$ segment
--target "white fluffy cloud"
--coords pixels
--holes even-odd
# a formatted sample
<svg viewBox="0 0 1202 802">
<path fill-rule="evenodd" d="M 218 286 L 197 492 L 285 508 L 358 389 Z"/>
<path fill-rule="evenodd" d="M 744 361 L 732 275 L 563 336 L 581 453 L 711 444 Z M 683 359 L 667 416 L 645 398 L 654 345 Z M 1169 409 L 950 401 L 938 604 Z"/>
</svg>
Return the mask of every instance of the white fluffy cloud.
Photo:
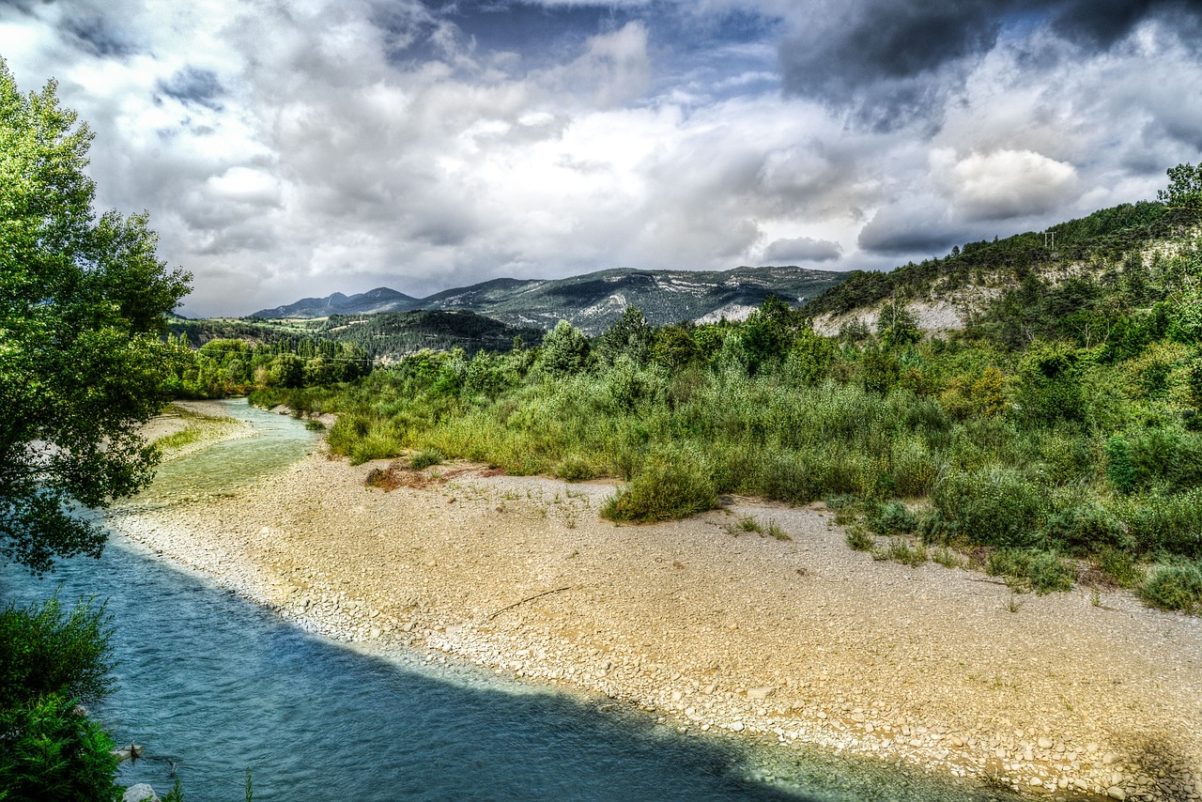
<svg viewBox="0 0 1202 802">
<path fill-rule="evenodd" d="M 759 262 L 817 261 L 836 268 L 883 267 L 902 257 L 930 255 L 951 243 L 1032 227 L 1154 192 L 1167 165 L 1198 157 L 1202 119 L 1180 95 L 1202 84 L 1197 55 L 1148 22 L 1119 50 L 1089 53 L 1045 33 L 1006 38 L 963 69 L 963 85 L 934 117 L 887 130 L 864 128 L 824 101 L 781 95 L 776 82 L 779 30 L 766 23 L 762 38 L 707 48 L 662 33 L 663 3 L 608 3 L 620 17 L 527 49 L 482 44 L 450 16 L 416 1 L 316 0 L 286 4 L 223 0 L 164 5 L 132 0 L 0 5 L 0 52 L 25 90 L 56 76 L 62 97 L 96 129 L 92 166 L 104 205 L 127 211 L 149 209 L 161 239 L 160 256 L 196 273 L 188 314 L 242 313 L 305 296 L 385 285 L 416 294 L 504 275 L 549 276 L 614 266 L 720 268 Z M 677 10 L 692 21 L 729 12 L 795 17 L 784 0 L 707 0 Z M 544 13 L 575 13 L 596 3 L 556 0 Z"/>
<path fill-rule="evenodd" d="M 1030 150 L 999 150 L 984 154 L 975 152 L 960 158 L 951 150 L 938 149 L 933 152 L 931 160 L 936 179 L 950 196 L 954 205 L 965 219 L 972 221 L 994 220 L 1041 215 L 1059 208 L 1072 199 L 1079 188 L 1077 170 L 1070 164 L 1052 159 Z"/>
</svg>

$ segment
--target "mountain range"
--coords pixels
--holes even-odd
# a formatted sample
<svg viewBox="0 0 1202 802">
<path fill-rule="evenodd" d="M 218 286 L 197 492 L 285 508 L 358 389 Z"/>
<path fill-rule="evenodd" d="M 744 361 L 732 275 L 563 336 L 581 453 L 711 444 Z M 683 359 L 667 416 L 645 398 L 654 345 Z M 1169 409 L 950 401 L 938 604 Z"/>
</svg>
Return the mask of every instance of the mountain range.
<svg viewBox="0 0 1202 802">
<path fill-rule="evenodd" d="M 726 271 L 612 269 L 562 279 L 542 280 L 496 279 L 465 287 L 446 290 L 421 299 L 384 287 L 353 295 L 338 293 L 322 298 L 306 298 L 289 304 L 258 311 L 252 317 L 263 319 L 310 319 L 341 315 L 368 315 L 386 312 L 463 310 L 482 314 L 513 326 L 548 329 L 563 318 L 587 333 L 596 335 L 613 323 L 627 306 L 638 306 L 654 326 L 688 320 L 703 322 L 743 318 L 770 296 L 780 296 L 794 304 L 803 304 L 844 280 L 846 273 L 789 266 L 775 267 L 741 267 Z"/>
</svg>

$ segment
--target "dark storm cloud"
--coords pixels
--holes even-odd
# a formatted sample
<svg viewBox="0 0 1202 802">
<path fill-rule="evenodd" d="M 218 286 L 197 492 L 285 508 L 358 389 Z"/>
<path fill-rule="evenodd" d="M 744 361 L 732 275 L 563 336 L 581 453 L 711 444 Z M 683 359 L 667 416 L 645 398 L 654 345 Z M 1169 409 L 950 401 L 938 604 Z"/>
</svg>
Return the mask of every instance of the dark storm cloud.
<svg viewBox="0 0 1202 802">
<path fill-rule="evenodd" d="M 772 264 L 808 261 L 828 261 L 838 259 L 842 254 L 842 248 L 837 242 L 806 237 L 788 239 L 781 239 L 773 242 L 764 250 L 764 260 Z"/>
<path fill-rule="evenodd" d="M 953 224 L 947 220 L 941 203 L 924 199 L 908 199 L 904 202 L 882 208 L 863 228 L 858 237 L 858 247 L 869 253 L 893 256 L 901 256 L 911 254 L 933 254 L 945 252 L 953 245 L 963 241 L 965 234 L 964 227 Z"/>
<path fill-rule="evenodd" d="M 97 15 L 81 15 L 67 16 L 62 23 L 62 31 L 75 41 L 80 50 L 96 56 L 116 58 L 125 58 L 137 52 L 138 48 L 107 18 Z"/>
<path fill-rule="evenodd" d="M 1184 41 L 1189 31 L 1198 31 L 1202 0 L 900 0 L 862 0 L 846 4 L 810 4 L 792 21 L 799 32 L 782 42 L 779 53 L 785 92 L 820 99 L 831 105 L 851 109 L 859 121 L 878 129 L 888 129 L 922 116 L 940 105 L 949 91 L 957 89 L 975 58 L 992 51 L 1006 28 L 1029 31 L 1044 26 L 1085 50 L 1095 52 L 1111 48 L 1147 18 L 1168 19 Z"/>
<path fill-rule="evenodd" d="M 195 103 L 216 110 L 221 109 L 217 99 L 225 91 L 214 72 L 189 66 L 177 72 L 168 79 L 159 82 L 158 87 L 162 93 L 186 103 Z"/>
</svg>

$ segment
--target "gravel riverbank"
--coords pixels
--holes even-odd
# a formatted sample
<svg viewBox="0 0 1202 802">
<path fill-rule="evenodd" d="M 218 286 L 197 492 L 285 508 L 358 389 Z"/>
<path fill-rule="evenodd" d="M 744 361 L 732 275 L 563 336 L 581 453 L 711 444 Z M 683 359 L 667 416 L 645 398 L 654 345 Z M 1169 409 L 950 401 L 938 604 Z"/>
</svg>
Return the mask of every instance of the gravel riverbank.
<svg viewBox="0 0 1202 802">
<path fill-rule="evenodd" d="M 498 672 L 636 705 L 683 729 L 730 732 L 901 763 L 1054 799 L 1202 800 L 1202 620 L 1148 610 L 1126 592 L 1103 593 L 1097 606 L 1088 591 L 1019 597 L 980 574 L 928 564 L 918 569 L 874 560 L 845 546 L 843 532 L 821 506 L 793 509 L 746 499 L 687 521 L 645 526 L 615 526 L 596 514 L 614 485 L 499 476 L 473 465 L 444 465 L 421 471 L 394 470 L 391 491 L 365 486 L 366 475 L 386 462 L 353 467 L 316 452 L 280 474 L 230 496 L 112 517 L 112 526 L 129 539 L 320 632 L 375 650 L 411 648 L 488 667 Z M 730 532 L 741 515 L 778 523 L 789 541 Z"/>
</svg>

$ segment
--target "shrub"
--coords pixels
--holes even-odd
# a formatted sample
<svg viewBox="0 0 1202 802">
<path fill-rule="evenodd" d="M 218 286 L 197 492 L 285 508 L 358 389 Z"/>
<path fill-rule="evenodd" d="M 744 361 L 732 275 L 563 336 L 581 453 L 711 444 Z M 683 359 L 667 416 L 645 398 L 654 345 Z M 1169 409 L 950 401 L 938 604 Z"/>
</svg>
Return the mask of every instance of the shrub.
<svg viewBox="0 0 1202 802">
<path fill-rule="evenodd" d="M 1133 457 L 1138 468 L 1147 478 L 1148 484 L 1155 483 L 1163 487 L 1169 492 L 1182 492 L 1202 486 L 1202 435 L 1177 429 L 1159 428 L 1149 430 L 1135 441 Z"/>
<path fill-rule="evenodd" d="M 116 801 L 122 790 L 114 782 L 118 763 L 111 738 L 94 722 L 83 715 L 72 698 L 55 693 L 0 712 L 0 728 L 4 741 L 0 756 L 0 788 L 5 800 L 76 800 L 92 802 Z"/>
<path fill-rule="evenodd" d="M 585 335 L 562 319 L 543 340 L 540 361 L 542 368 L 549 374 L 556 377 L 580 372 L 585 368 L 589 351 L 589 343 Z"/>
<path fill-rule="evenodd" d="M 1045 524 L 1045 537 L 1051 542 L 1057 542 L 1079 553 L 1092 553 L 1103 547 L 1122 547 L 1128 545 L 1125 529 L 1118 517 L 1094 501 L 1083 501 L 1050 513 Z"/>
<path fill-rule="evenodd" d="M 967 472 L 952 470 L 944 474 L 936 484 L 933 500 L 936 508 L 953 529 L 976 543 L 1004 547 L 1030 546 L 1037 541 L 1043 506 L 1041 491 L 1015 470 L 994 466 L 982 470 Z"/>
<path fill-rule="evenodd" d="M 780 541 L 788 541 L 792 540 L 791 536 L 787 534 L 784 530 L 775 520 L 770 520 L 767 526 L 765 533 L 774 539 Z"/>
<path fill-rule="evenodd" d="M 876 505 L 868 521 L 870 529 L 877 534 L 885 535 L 914 533 L 918 524 L 917 516 L 900 502 L 894 501 Z"/>
<path fill-rule="evenodd" d="M 931 509 L 923 511 L 916 516 L 916 523 L 915 530 L 925 543 L 945 543 L 949 541 L 956 535 L 955 526 L 946 519 L 939 510 Z"/>
<path fill-rule="evenodd" d="M 921 544 L 912 544 L 904 538 L 891 538 L 888 548 L 884 552 L 884 556 L 888 559 L 912 567 L 919 567 L 927 562 L 928 556 L 925 546 Z"/>
<path fill-rule="evenodd" d="M 908 437 L 894 443 L 892 447 L 892 475 L 896 492 L 902 497 L 920 497 L 928 494 L 938 477 L 939 465 L 936 458 L 918 437 Z"/>
<path fill-rule="evenodd" d="M 594 478 L 599 474 L 585 458 L 577 454 L 570 454 L 554 466 L 553 471 L 554 475 L 567 481 L 581 481 Z"/>
<path fill-rule="evenodd" d="M 953 377 L 939 397 L 940 402 L 950 415 L 958 419 L 965 419 L 978 416 L 990 417 L 1001 414 L 1006 409 L 1005 378 L 1001 371 L 993 366 L 987 366 L 978 373 L 967 373 Z"/>
<path fill-rule="evenodd" d="M 1202 487 L 1188 492 L 1169 496 L 1158 494 L 1137 498 L 1127 499 L 1120 510 L 1137 550 L 1145 554 L 1168 553 L 1194 559 L 1202 558 Z"/>
<path fill-rule="evenodd" d="M 1175 565 L 1161 565 L 1154 569 L 1139 589 L 1139 596 L 1149 605 L 1168 610 L 1177 610 L 1189 613 L 1202 611 L 1202 567 L 1196 564 L 1179 564 Z"/>
<path fill-rule="evenodd" d="M 1141 583 L 1143 575 L 1134 558 L 1129 552 L 1115 548 L 1103 546 L 1095 556 L 1094 561 L 1095 567 L 1116 584 L 1123 587 L 1133 587 Z"/>
<path fill-rule="evenodd" d="M 867 551 L 873 548 L 875 541 L 871 534 L 861 526 L 854 524 L 847 529 L 846 536 L 846 540 L 848 544 L 853 550 L 860 551 Z"/>
<path fill-rule="evenodd" d="M 52 598 L 41 605 L 24 608 L 9 606 L 0 612 L 0 710 L 7 710 L 43 696 L 56 693 L 90 704 L 104 697 L 111 688 L 109 657 L 110 619 L 103 607 L 81 602 L 69 612 L 64 611 L 57 598 Z"/>
<path fill-rule="evenodd" d="M 611 497 L 602 510 L 603 517 L 616 521 L 650 522 L 682 518 L 718 507 L 717 492 L 701 459 L 691 451 L 677 450 L 655 454 L 648 458 L 627 486 Z"/>
<path fill-rule="evenodd" d="M 989 574 L 1004 577 L 1011 586 L 1024 590 L 1032 590 L 1041 595 L 1054 591 L 1070 590 L 1073 585 L 1075 573 L 1055 552 L 1041 550 L 1019 549 L 997 549 L 989 555 L 987 570 Z"/>
<path fill-rule="evenodd" d="M 826 489 L 812 466 L 802 455 L 795 453 L 778 453 L 771 455 L 763 467 L 758 482 L 763 492 L 768 498 L 798 504 L 806 503 L 820 497 Z"/>
<path fill-rule="evenodd" d="M 1022 412 L 1025 416 L 1036 421 L 1051 422 L 1062 420 L 1076 421 L 1081 419 L 1084 411 L 1080 380 L 1080 356 L 1072 346 L 1061 343 L 1036 343 L 1030 347 L 1020 366 L 1017 388 L 1017 401 Z"/>
<path fill-rule="evenodd" d="M 440 464 L 445 458 L 442 452 L 437 449 L 427 448 L 418 451 L 412 455 L 409 462 L 410 466 L 413 470 L 421 470 L 425 468 Z"/>
<path fill-rule="evenodd" d="M 752 516 L 743 516 L 733 525 L 732 530 L 735 533 L 754 533 L 763 534 L 764 530 L 763 526 Z"/>
</svg>

